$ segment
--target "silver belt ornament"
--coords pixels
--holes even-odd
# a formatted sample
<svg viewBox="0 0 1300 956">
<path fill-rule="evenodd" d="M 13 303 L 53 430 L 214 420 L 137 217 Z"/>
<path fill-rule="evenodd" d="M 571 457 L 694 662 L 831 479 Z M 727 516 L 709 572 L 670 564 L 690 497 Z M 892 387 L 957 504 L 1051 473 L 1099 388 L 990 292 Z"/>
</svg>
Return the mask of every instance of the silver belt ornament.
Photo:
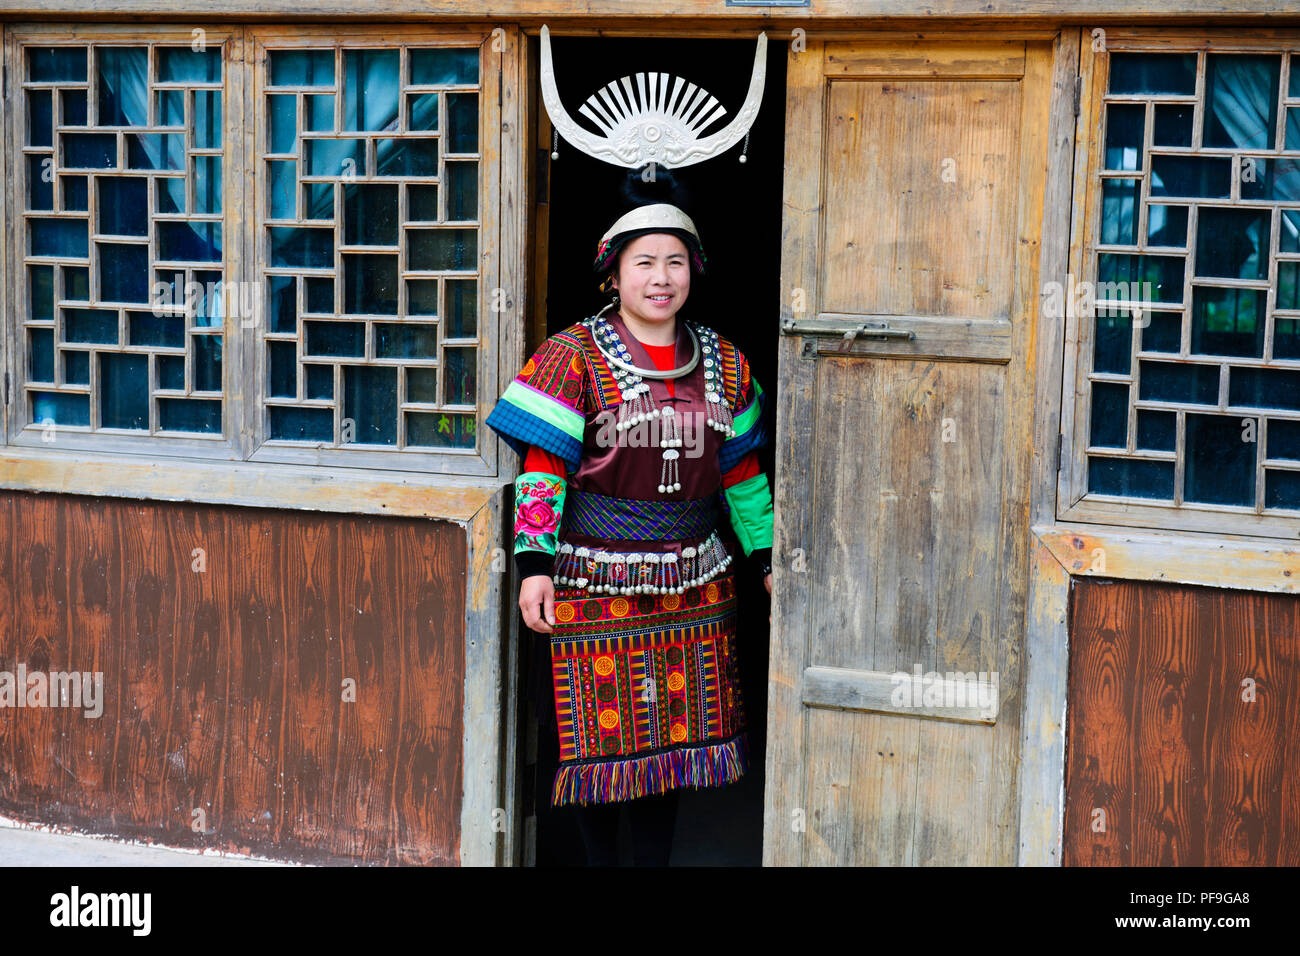
<svg viewBox="0 0 1300 956">
<path fill-rule="evenodd" d="M 730 566 L 733 560 L 716 531 L 697 546 L 683 548 L 679 559 L 676 553 L 619 552 L 562 544 L 557 551 L 554 584 L 581 588 L 593 593 L 622 594 L 681 594 L 688 588 L 708 582 Z"/>
</svg>

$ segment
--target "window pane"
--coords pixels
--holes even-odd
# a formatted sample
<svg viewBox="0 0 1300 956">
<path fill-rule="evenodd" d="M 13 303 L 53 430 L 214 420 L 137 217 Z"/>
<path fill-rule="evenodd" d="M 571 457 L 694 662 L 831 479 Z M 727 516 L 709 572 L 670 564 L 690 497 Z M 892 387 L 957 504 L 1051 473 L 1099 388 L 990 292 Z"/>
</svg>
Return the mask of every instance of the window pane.
<svg viewBox="0 0 1300 956">
<path fill-rule="evenodd" d="M 1263 357 L 1264 311 L 1266 299 L 1261 290 L 1226 288 L 1196 287 L 1193 291 L 1191 351 L 1199 354 Z"/>
<path fill-rule="evenodd" d="M 1269 232 L 1271 217 L 1269 211 L 1201 207 L 1197 231 L 1196 275 L 1249 279 L 1264 279 L 1268 277 Z"/>
<path fill-rule="evenodd" d="M 1213 365 L 1190 365 L 1143 360 L 1139 362 L 1140 372 L 1140 399 L 1212 405 L 1217 404 L 1219 383 L 1219 368 Z"/>
<path fill-rule="evenodd" d="M 1137 179 L 1105 179 L 1102 188 L 1102 207 L 1101 240 L 1104 244 L 1136 245 L 1141 181 Z"/>
<path fill-rule="evenodd" d="M 1148 205 L 1148 245 L 1185 248 L 1187 240 L 1188 207 L 1157 204 Z"/>
<path fill-rule="evenodd" d="M 97 71 L 98 126 L 146 126 L 148 121 L 147 104 L 148 52 L 147 47 L 100 47 L 96 49 Z"/>
<path fill-rule="evenodd" d="M 1206 105 L 1204 143 L 1205 147 L 1225 147 L 1268 149 L 1273 147 L 1281 60 L 1279 55 L 1235 54 L 1208 53 L 1206 60 Z"/>
<path fill-rule="evenodd" d="M 477 84 L 479 76 L 478 66 L 479 52 L 477 48 L 444 48 L 442 49 L 413 50 L 410 55 L 411 83 L 415 85 L 464 85 Z"/>
<path fill-rule="evenodd" d="M 1107 109 L 1105 152 L 1105 168 L 1109 170 L 1138 170 L 1142 168 L 1142 154 L 1145 107 L 1141 105 L 1127 104 L 1108 104 Z"/>
<path fill-rule="evenodd" d="M 1184 501 L 1232 505 L 1253 506 L 1255 501 L 1255 456 L 1256 442 L 1244 440 L 1245 428 L 1240 418 L 1189 413 L 1186 417 L 1186 459 Z"/>
<path fill-rule="evenodd" d="M 1190 95 L 1195 93 L 1196 79 L 1196 53 L 1163 54 L 1157 53 L 1133 52 L 1110 54 L 1109 93 L 1121 94 L 1162 93 Z"/>
</svg>

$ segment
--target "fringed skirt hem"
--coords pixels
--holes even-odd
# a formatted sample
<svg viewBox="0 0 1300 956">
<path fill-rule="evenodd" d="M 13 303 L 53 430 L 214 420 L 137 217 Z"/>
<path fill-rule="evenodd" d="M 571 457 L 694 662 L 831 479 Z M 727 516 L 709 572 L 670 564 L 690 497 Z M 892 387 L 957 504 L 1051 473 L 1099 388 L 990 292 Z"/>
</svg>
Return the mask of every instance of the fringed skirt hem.
<svg viewBox="0 0 1300 956">
<path fill-rule="evenodd" d="M 685 746 L 627 758 L 591 761 L 575 761 L 559 766 L 554 782 L 552 806 L 624 801 L 687 787 L 695 788 L 723 786 L 739 780 L 748 770 L 747 732 L 743 730 L 728 740 Z"/>
</svg>

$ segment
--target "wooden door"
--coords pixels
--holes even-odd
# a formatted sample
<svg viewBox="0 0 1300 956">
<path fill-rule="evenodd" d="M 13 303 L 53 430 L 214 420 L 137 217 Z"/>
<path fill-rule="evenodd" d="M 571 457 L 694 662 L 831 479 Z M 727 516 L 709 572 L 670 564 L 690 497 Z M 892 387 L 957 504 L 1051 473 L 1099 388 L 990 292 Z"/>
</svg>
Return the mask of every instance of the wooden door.
<svg viewBox="0 0 1300 956">
<path fill-rule="evenodd" d="M 1014 864 L 1022 640 L 1026 598 L 1033 351 L 1051 71 L 1049 39 L 912 37 L 812 43 L 789 58 L 774 582 L 764 859 L 766 864 Z"/>
</svg>

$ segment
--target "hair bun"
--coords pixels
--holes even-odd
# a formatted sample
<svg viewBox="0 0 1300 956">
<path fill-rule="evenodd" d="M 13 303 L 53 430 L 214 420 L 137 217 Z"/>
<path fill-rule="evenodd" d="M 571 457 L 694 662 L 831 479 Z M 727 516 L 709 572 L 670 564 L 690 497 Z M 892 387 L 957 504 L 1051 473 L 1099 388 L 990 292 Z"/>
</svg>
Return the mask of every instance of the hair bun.
<svg viewBox="0 0 1300 956">
<path fill-rule="evenodd" d="M 651 162 L 639 168 L 629 170 L 621 185 L 621 193 L 626 203 L 626 210 L 640 206 L 658 203 L 668 203 L 681 208 L 689 214 L 689 197 L 681 182 L 667 167 Z"/>
</svg>

